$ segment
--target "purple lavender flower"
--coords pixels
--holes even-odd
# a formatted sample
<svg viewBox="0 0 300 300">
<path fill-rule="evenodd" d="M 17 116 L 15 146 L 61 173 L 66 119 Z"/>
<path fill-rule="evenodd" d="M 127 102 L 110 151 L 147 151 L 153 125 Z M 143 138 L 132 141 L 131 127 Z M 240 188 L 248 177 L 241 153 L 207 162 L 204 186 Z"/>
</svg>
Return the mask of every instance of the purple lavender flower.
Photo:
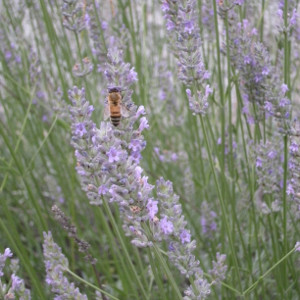
<svg viewBox="0 0 300 300">
<path fill-rule="evenodd" d="M 208 107 L 208 97 L 211 92 L 212 94 L 212 89 L 211 89 L 208 84 L 205 89 L 205 94 L 199 91 L 197 91 L 197 97 L 193 96 L 191 90 L 189 89 L 186 90 L 186 93 L 188 97 L 189 101 L 189 106 L 192 111 L 194 115 L 199 114 L 205 115 L 207 111 Z"/>
<path fill-rule="evenodd" d="M 200 221 L 203 235 L 207 238 L 211 239 L 216 233 L 217 229 L 217 214 L 212 210 L 211 206 L 208 202 L 204 201 L 203 201 L 201 205 L 201 217 Z"/>
<path fill-rule="evenodd" d="M 191 35 L 195 29 L 194 22 L 193 20 L 187 20 L 183 22 L 183 23 L 184 30 L 182 31 L 189 33 L 187 34 Z"/>
<path fill-rule="evenodd" d="M 297 241 L 295 245 L 295 251 L 296 251 L 300 252 L 300 241 Z"/>
<path fill-rule="evenodd" d="M 292 141 L 289 148 L 291 153 L 297 153 L 299 150 L 299 145 L 295 142 L 297 141 Z"/>
<path fill-rule="evenodd" d="M 227 265 L 225 264 L 226 256 L 227 255 L 221 254 L 218 251 L 216 255 L 217 261 L 213 261 L 213 268 L 214 269 L 210 270 L 210 274 L 214 280 L 214 281 L 219 283 L 225 279 L 225 275 L 227 270 Z"/>
<path fill-rule="evenodd" d="M 288 179 L 286 192 L 290 199 L 291 200 L 292 210 L 294 212 L 297 219 L 300 218 L 300 194 L 299 175 L 300 161 L 299 157 L 300 157 L 299 153 L 300 137 L 300 123 L 297 117 L 291 123 L 291 127 L 289 133 L 290 144 L 289 145 L 289 151 L 290 153 L 288 163 L 289 179 Z"/>
<path fill-rule="evenodd" d="M 142 117 L 140 120 L 139 132 L 140 131 L 141 133 L 144 129 L 148 129 L 149 128 L 148 119 L 147 121 L 146 117 Z"/>
<path fill-rule="evenodd" d="M 76 135 L 81 136 L 79 137 L 83 137 L 87 132 L 86 127 L 85 129 L 85 124 L 83 123 L 79 123 L 75 125 L 76 129 L 75 130 Z"/>
<path fill-rule="evenodd" d="M 254 150 L 256 162 L 257 181 L 259 186 L 258 192 L 260 196 L 256 197 L 258 206 L 262 212 L 267 213 L 278 211 L 281 205 L 281 198 L 283 185 L 281 184 L 283 181 L 283 161 L 284 159 L 282 155 L 283 151 L 283 145 L 282 141 L 278 135 L 269 140 L 265 143 L 261 142 Z M 272 194 L 275 193 L 276 197 L 273 198 L 273 202 L 267 204 L 264 200 L 263 195 L 268 194 Z M 292 193 L 291 187 L 288 183 L 288 191 Z"/>
<path fill-rule="evenodd" d="M 129 87 L 138 80 L 137 75 L 133 68 L 131 68 L 129 63 L 125 63 L 123 60 L 123 51 L 117 47 L 113 47 L 108 49 L 107 60 L 108 60 L 105 64 L 104 69 L 105 67 L 104 73 L 106 78 L 108 82 L 108 88 L 119 86 L 121 90 L 126 92 Z M 125 93 L 122 100 L 123 101 L 127 102 L 131 96 L 132 92 L 129 92 L 129 94 Z M 118 66 L 118 69 L 115 67 Z"/>
<path fill-rule="evenodd" d="M 262 159 L 259 157 L 257 157 L 256 160 L 256 168 L 262 168 Z"/>
<path fill-rule="evenodd" d="M 184 229 L 183 229 L 180 234 L 180 239 L 182 244 L 186 243 L 190 243 L 191 239 L 191 235 L 189 231 Z"/>
<path fill-rule="evenodd" d="M 291 180 L 287 185 L 286 191 L 287 195 L 293 196 L 295 195 L 295 191 L 293 187 L 293 181 Z"/>
<path fill-rule="evenodd" d="M 281 90 L 284 95 L 288 90 L 289 90 L 287 85 L 286 84 L 282 84 L 281 86 Z"/>
<path fill-rule="evenodd" d="M 151 198 L 148 201 L 146 208 L 147 208 L 150 219 L 153 220 L 155 216 L 158 212 L 158 201 L 156 201 Z"/>
<path fill-rule="evenodd" d="M 136 112 L 136 118 L 138 118 L 142 115 L 145 115 L 146 114 L 144 106 L 139 106 Z"/>
<path fill-rule="evenodd" d="M 1 278 L 4 274 L 3 271 L 4 265 L 5 267 L 5 263 L 8 258 L 12 257 L 13 254 L 12 253 L 10 249 L 8 248 L 6 248 L 3 254 L 0 254 L 0 276 Z"/>
<path fill-rule="evenodd" d="M 141 141 L 142 140 L 137 139 L 133 139 L 133 141 L 132 139 L 128 147 L 130 149 L 134 152 L 138 151 L 138 152 L 142 150 L 144 147 L 144 146 Z"/>
<path fill-rule="evenodd" d="M 163 234 L 168 235 L 172 233 L 174 229 L 174 226 L 172 222 L 168 220 L 167 216 L 164 216 L 160 221 L 160 228 L 163 233 Z"/>
<path fill-rule="evenodd" d="M 185 295 L 184 300 L 189 300 L 194 299 L 198 300 L 205 299 L 211 293 L 210 286 L 210 285 L 204 277 L 203 279 L 203 276 L 201 272 L 197 273 L 196 273 L 195 277 L 194 284 L 188 287 L 186 291 L 185 289 Z"/>
<path fill-rule="evenodd" d="M 120 146 L 116 148 L 117 147 L 112 146 L 107 153 L 106 153 L 108 157 L 108 161 L 111 163 L 120 161 L 124 159 L 126 159 L 126 152 L 123 150 L 122 150 Z"/>
<path fill-rule="evenodd" d="M 101 185 L 98 189 L 98 193 L 99 195 L 103 195 L 107 194 L 109 190 L 108 189 L 105 185 Z"/>
</svg>

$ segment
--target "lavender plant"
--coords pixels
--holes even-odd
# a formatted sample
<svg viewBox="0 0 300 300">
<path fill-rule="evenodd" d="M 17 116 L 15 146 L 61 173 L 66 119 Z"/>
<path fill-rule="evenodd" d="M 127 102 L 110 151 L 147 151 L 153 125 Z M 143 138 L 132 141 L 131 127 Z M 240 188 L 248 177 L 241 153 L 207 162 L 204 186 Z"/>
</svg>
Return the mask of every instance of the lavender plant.
<svg viewBox="0 0 300 300">
<path fill-rule="evenodd" d="M 192 253 L 196 247 L 196 242 L 192 241 L 190 232 L 185 228 L 187 224 L 182 215 L 182 211 L 178 196 L 173 193 L 171 182 L 160 179 L 157 183 L 157 200 L 153 199 L 151 192 L 154 187 L 147 182 L 148 177 L 142 175 L 143 170 L 139 164 L 142 150 L 145 146 L 141 133 L 144 129 L 149 127 L 145 117 L 141 118 L 138 130 L 134 130 L 134 124 L 145 111 L 141 105 L 137 110 L 130 99 L 131 91 L 127 88 L 136 78 L 134 71 L 122 61 L 121 53 L 116 48 L 108 51 L 108 61 L 105 72 L 109 85 L 108 90 L 125 91 L 121 104 L 130 109 L 132 115 L 122 122 L 122 126 L 115 129 L 108 123 L 102 122 L 99 130 L 90 120 L 92 108 L 85 99 L 84 90 L 79 90 L 75 86 L 69 94 L 73 105 L 70 109 L 72 117 L 73 138 L 72 140 L 78 162 L 77 172 L 81 176 L 82 187 L 86 191 L 92 205 L 101 205 L 103 201 L 114 202 L 119 205 L 123 221 L 123 228 L 126 234 L 133 237 L 131 242 L 138 247 L 151 247 L 154 241 L 166 240 L 169 245 L 168 257 L 180 271 L 184 275 L 188 278 L 195 276 L 196 283 L 201 281 L 201 285 L 197 284 L 191 286 L 186 292 L 187 299 L 199 299 L 210 293 L 209 284 L 203 277 L 203 273 L 199 266 L 199 262 Z M 158 202 L 161 206 L 159 219 L 156 215 L 158 212 Z M 150 228 L 146 229 L 144 223 L 148 221 Z"/>
<path fill-rule="evenodd" d="M 0 298 L 8 299 L 155 299 L 298 299 L 300 290 L 297 284 L 299 259 L 299 93 L 299 1 L 288 0 L 268 1 L 200 1 L 190 0 L 136 1 L 62 0 L 4 1 L 0 6 L 0 244 L 12 250 L 0 248 Z M 116 126 L 102 116 L 107 116 L 108 96 L 111 92 L 122 96 L 122 117 Z M 11 258 L 12 251 L 18 257 L 21 271 L 16 269 L 17 262 Z M 50 229 L 61 248 L 52 240 Z"/>
</svg>

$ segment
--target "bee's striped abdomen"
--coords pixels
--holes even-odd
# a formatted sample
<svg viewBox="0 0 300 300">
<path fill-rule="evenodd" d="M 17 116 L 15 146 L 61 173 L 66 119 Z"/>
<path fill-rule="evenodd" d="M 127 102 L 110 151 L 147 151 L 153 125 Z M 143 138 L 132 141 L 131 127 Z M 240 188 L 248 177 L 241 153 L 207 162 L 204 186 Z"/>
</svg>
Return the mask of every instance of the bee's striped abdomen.
<svg viewBox="0 0 300 300">
<path fill-rule="evenodd" d="M 111 115 L 110 118 L 112 124 L 117 127 L 120 123 L 121 117 L 121 115 Z"/>
</svg>

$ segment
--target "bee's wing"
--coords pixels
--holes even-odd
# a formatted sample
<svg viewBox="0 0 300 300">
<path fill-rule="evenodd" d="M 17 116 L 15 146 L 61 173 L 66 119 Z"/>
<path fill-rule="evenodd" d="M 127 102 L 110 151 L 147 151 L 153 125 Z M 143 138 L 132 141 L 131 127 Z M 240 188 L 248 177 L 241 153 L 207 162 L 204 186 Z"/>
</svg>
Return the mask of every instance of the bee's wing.
<svg viewBox="0 0 300 300">
<path fill-rule="evenodd" d="M 110 116 L 110 109 L 108 103 L 107 103 L 104 110 L 104 120 L 108 119 Z"/>
<path fill-rule="evenodd" d="M 128 118 L 131 114 L 131 113 L 127 108 L 125 105 L 121 104 L 121 115 L 126 118 L 127 116 Z"/>
</svg>

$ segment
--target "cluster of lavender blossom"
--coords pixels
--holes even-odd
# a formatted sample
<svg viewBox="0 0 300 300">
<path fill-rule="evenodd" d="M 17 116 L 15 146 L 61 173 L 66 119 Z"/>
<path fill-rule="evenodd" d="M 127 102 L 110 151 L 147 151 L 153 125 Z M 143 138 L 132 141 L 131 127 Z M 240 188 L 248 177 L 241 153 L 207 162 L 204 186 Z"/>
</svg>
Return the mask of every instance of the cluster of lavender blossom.
<svg viewBox="0 0 300 300">
<path fill-rule="evenodd" d="M 4 297 L 3 299 L 16 299 L 31 300 L 31 295 L 30 290 L 26 289 L 25 286 L 24 280 L 16 275 L 19 268 L 18 261 L 19 260 L 10 258 L 14 255 L 9 248 L 6 248 L 3 254 L 0 253 L 0 296 Z M 3 281 L 5 273 L 4 274 L 4 269 L 8 269 L 11 273 L 9 283 L 7 284 Z M 9 266 L 5 266 L 8 259 L 10 263 Z"/>
<path fill-rule="evenodd" d="M 168 257 L 184 276 L 190 279 L 192 284 L 185 290 L 185 300 L 192 299 L 205 299 L 210 293 L 210 287 L 214 282 L 209 283 L 203 276 L 203 272 L 199 265 L 200 263 L 193 254 L 196 248 L 196 241 L 191 239 L 191 234 L 187 228 L 187 223 L 182 213 L 182 209 L 178 195 L 174 194 L 172 183 L 161 178 L 156 182 L 157 198 L 158 201 L 152 201 L 149 212 L 153 217 L 153 226 L 154 238 L 157 240 L 163 240 L 167 242 L 168 246 Z M 225 264 L 225 255 L 223 261 L 215 262 L 219 266 L 218 268 L 221 272 L 215 275 L 218 278 L 224 278 L 228 267 Z M 157 203 L 160 203 L 160 220 L 155 216 L 158 211 Z"/>
<path fill-rule="evenodd" d="M 287 6 L 288 13 L 287 14 L 287 26 L 285 26 L 284 15 L 284 0 L 280 0 L 278 6 L 277 12 L 277 16 L 279 19 L 277 26 L 279 30 L 279 32 L 286 33 L 290 35 L 291 35 L 292 31 L 296 28 L 297 24 L 298 14 L 297 15 L 296 1 L 292 0 L 293 1 L 288 1 Z"/>
<path fill-rule="evenodd" d="M 77 171 L 81 179 L 82 188 L 86 191 L 91 203 L 95 205 L 101 205 L 103 200 L 118 203 L 124 222 L 124 229 L 127 234 L 135 234 L 139 237 L 133 241 L 141 246 L 146 246 L 150 243 L 142 233 L 141 220 L 145 218 L 145 213 L 143 209 L 146 205 L 149 194 L 154 187 L 148 183 L 148 178 L 142 175 L 143 170 L 139 166 L 142 150 L 146 144 L 141 134 L 143 130 L 149 127 L 145 114 L 144 106 L 137 108 L 131 101 L 132 91 L 127 88 L 136 80 L 136 74 L 130 66 L 122 61 L 122 54 L 117 48 L 109 49 L 105 75 L 109 83 L 109 88 L 118 88 L 123 95 L 122 104 L 129 110 L 131 115 L 127 118 L 122 120 L 121 125 L 117 128 L 113 128 L 109 122 L 101 122 L 99 130 L 90 118 L 94 107 L 89 105 L 85 98 L 84 90 L 79 90 L 75 87 L 68 93 L 73 105 L 70 109 L 72 120 L 72 145 L 76 150 L 75 154 L 78 162 Z M 112 85 L 114 78 L 116 83 Z M 135 126 L 138 121 L 139 125 Z"/>
<path fill-rule="evenodd" d="M 118 204 L 123 223 L 123 228 L 126 234 L 132 237 L 132 243 L 138 247 L 151 247 L 154 242 L 166 241 L 169 246 L 168 257 L 186 278 L 193 278 L 194 284 L 189 287 L 185 293 L 187 299 L 201 299 L 210 292 L 210 284 L 203 277 L 202 271 L 199 266 L 199 262 L 192 253 L 196 247 L 196 242 L 191 239 L 190 231 L 186 229 L 187 223 L 184 218 L 178 196 L 174 194 L 171 182 L 159 179 L 156 184 L 157 199 L 153 197 L 154 186 L 148 183 L 148 177 L 143 174 L 143 170 L 139 164 L 141 157 L 141 152 L 145 147 L 146 143 L 141 132 L 149 126 L 145 114 L 144 106 L 137 108 L 131 100 L 132 91 L 128 87 L 137 80 L 136 72 L 129 65 L 123 62 L 122 53 L 118 48 L 111 48 L 108 52 L 104 73 L 108 82 L 108 90 L 117 89 L 123 96 L 122 103 L 130 112 L 130 117 L 122 119 L 121 123 L 118 127 L 114 127 L 108 122 L 101 122 L 99 130 L 91 120 L 93 108 L 86 99 L 84 89 L 79 90 L 76 86 L 68 93 L 72 104 L 70 108 L 73 135 L 72 142 L 77 160 L 77 171 L 80 177 L 82 187 L 86 192 L 91 204 L 100 206 L 104 201 Z"/>
<path fill-rule="evenodd" d="M 56 295 L 56 299 L 69 299 L 88 300 L 87 295 L 80 293 L 79 289 L 75 287 L 74 283 L 70 282 L 64 274 L 68 268 L 68 261 L 66 257 L 62 253 L 61 249 L 53 240 L 51 232 L 45 233 L 44 231 L 44 240 L 43 249 L 44 259 L 46 271 L 46 282 L 51 288 L 52 292 Z"/>
<path fill-rule="evenodd" d="M 103 65 L 106 60 L 107 49 L 106 48 L 106 43 L 105 43 L 108 39 L 109 38 L 105 38 L 107 33 L 107 24 L 104 20 L 101 24 L 101 30 L 99 30 L 99 27 L 97 23 L 97 19 L 93 12 L 94 12 L 94 7 L 91 5 L 87 5 L 85 16 L 86 23 L 90 38 L 92 42 L 92 51 L 97 60 L 98 63 L 98 71 L 101 71 L 101 67 L 99 67 Z"/>
<path fill-rule="evenodd" d="M 78 34 L 79 33 L 86 28 L 86 18 L 85 14 L 86 4 L 83 3 L 85 2 L 80 2 L 76 0 L 63 0 L 63 3 L 61 11 L 64 18 L 63 22 L 63 26 L 69 30 L 70 30 Z"/>
<path fill-rule="evenodd" d="M 256 146 L 254 150 L 255 154 L 256 166 L 257 178 L 257 182 L 259 186 L 256 196 L 257 203 L 256 204 L 261 212 L 265 214 L 268 214 L 272 212 L 277 212 L 281 210 L 282 193 L 283 183 L 283 164 L 284 158 L 282 154 L 283 152 L 283 144 L 280 136 L 276 136 L 271 140 L 265 142 L 261 141 L 259 145 Z M 271 197 L 272 194 L 275 197 Z"/>
<path fill-rule="evenodd" d="M 227 17 L 229 25 L 229 44 L 232 64 L 239 72 L 240 80 L 240 84 L 242 92 L 242 98 L 244 102 L 243 112 L 247 117 L 248 123 L 253 123 L 261 121 L 265 117 L 274 117 L 278 122 L 280 132 L 286 132 L 289 127 L 290 105 L 290 101 L 286 96 L 288 89 L 287 85 L 281 82 L 280 72 L 276 72 L 276 68 L 272 64 L 269 53 L 266 48 L 262 43 L 256 41 L 257 32 L 256 28 L 252 28 L 247 19 L 239 23 L 234 9 L 226 10 L 220 6 L 220 13 L 223 18 Z"/>
<path fill-rule="evenodd" d="M 284 171 L 283 167 L 284 163 L 284 145 L 282 139 L 277 134 L 265 142 L 261 141 L 254 149 L 256 165 L 257 181 L 259 188 L 257 192 L 256 191 L 257 204 L 262 212 L 266 214 L 273 212 L 277 212 L 281 210 L 282 193 L 284 176 L 283 175 Z M 299 178 L 300 154 L 299 150 L 300 140 L 299 141 L 300 125 L 299 121 L 296 117 L 291 124 L 290 128 L 288 132 L 289 140 L 288 176 L 286 192 L 290 199 L 296 219 L 300 219 L 300 193 Z M 265 198 L 266 195 L 273 196 Z"/>
<path fill-rule="evenodd" d="M 165 0 L 162 4 L 162 9 L 166 23 L 167 30 L 170 35 L 170 44 L 178 61 L 178 67 L 179 73 L 178 77 L 188 88 L 186 91 L 188 98 L 191 111 L 195 114 L 205 114 L 208 108 L 208 98 L 212 91 L 209 85 L 204 83 L 210 78 L 209 72 L 205 68 L 201 52 L 201 43 L 200 32 L 198 24 L 196 5 L 196 1 L 194 0 L 181 1 Z"/>
<path fill-rule="evenodd" d="M 167 130 L 172 126 L 179 126 L 183 124 L 184 120 L 182 117 L 182 108 L 183 104 L 181 101 L 177 101 L 176 92 L 175 77 L 173 73 L 169 70 L 168 66 L 164 60 L 157 62 L 154 66 L 154 72 L 153 77 L 157 78 L 157 81 L 154 81 L 152 84 L 151 90 L 156 91 L 150 95 L 150 102 L 151 100 L 153 114 L 159 114 L 162 109 L 167 109 L 168 113 L 164 117 L 159 120 L 162 125 L 160 130 L 163 132 Z"/>
<path fill-rule="evenodd" d="M 210 204 L 206 201 L 203 201 L 201 205 L 201 224 L 203 236 L 207 238 L 209 240 L 216 234 L 217 230 L 217 216 L 216 212 L 212 209 Z"/>
<path fill-rule="evenodd" d="M 154 147 L 154 151 L 155 153 L 158 157 L 160 161 L 165 162 L 174 162 L 178 160 L 178 154 L 174 152 L 167 150 L 160 150 L 159 147 Z"/>
<path fill-rule="evenodd" d="M 300 123 L 298 118 L 295 118 L 292 123 L 290 132 L 289 133 L 290 142 L 289 147 L 289 158 L 288 165 L 289 175 L 289 179 L 287 183 L 287 188 L 286 192 L 291 199 L 294 205 L 295 209 L 294 211 L 296 214 L 297 219 L 300 219 L 300 190 L 299 179 L 300 173 L 299 175 L 300 159 Z"/>
</svg>

